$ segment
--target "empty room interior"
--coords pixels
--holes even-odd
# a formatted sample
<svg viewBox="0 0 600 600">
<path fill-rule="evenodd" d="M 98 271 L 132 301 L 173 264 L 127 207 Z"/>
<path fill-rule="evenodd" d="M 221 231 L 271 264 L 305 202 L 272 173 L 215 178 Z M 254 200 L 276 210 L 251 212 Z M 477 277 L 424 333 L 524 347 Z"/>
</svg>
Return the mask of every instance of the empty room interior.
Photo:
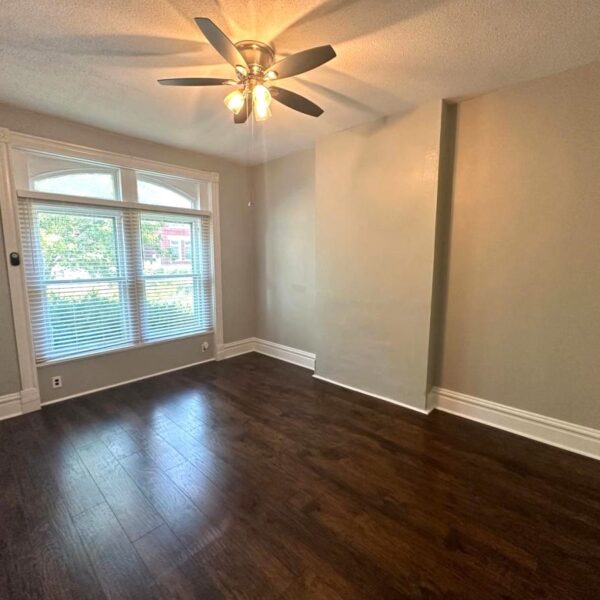
<svg viewBox="0 0 600 600">
<path fill-rule="evenodd" d="M 3 0 L 0 4 L 0 552 L 0 599 L 391 600 L 409 598 L 600 599 L 600 2 L 596 0 L 74 0 Z"/>
</svg>

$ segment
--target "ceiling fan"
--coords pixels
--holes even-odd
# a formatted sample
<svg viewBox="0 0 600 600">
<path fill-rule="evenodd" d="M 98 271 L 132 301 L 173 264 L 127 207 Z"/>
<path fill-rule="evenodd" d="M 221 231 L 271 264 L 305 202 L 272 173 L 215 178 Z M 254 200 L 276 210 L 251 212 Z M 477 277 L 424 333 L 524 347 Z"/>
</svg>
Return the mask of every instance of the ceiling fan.
<svg viewBox="0 0 600 600">
<path fill-rule="evenodd" d="M 295 76 L 315 68 L 327 62 L 337 56 L 331 45 L 317 47 L 294 54 L 276 62 L 274 50 L 267 44 L 252 40 L 241 41 L 235 44 L 208 18 L 195 18 L 196 23 L 209 42 L 225 60 L 235 68 L 237 79 L 207 78 L 175 78 L 158 80 L 161 85 L 182 86 L 217 86 L 221 85 L 236 86 L 235 90 L 229 93 L 224 100 L 226 107 L 234 113 L 234 122 L 238 124 L 245 123 L 252 114 L 256 121 L 263 121 L 271 117 L 270 106 L 272 98 L 297 111 L 315 117 L 319 116 L 324 112 L 321 108 L 306 98 L 294 92 L 273 85 L 274 81 Z"/>
</svg>

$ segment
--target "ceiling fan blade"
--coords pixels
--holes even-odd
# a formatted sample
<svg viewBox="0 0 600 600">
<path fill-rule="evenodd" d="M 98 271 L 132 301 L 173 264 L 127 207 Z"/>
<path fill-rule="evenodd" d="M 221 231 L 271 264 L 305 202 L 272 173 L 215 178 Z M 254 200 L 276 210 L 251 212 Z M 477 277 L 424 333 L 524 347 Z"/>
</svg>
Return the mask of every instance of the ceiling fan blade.
<svg viewBox="0 0 600 600">
<path fill-rule="evenodd" d="M 324 112 L 322 108 L 306 98 L 294 92 L 281 88 L 272 86 L 269 88 L 273 98 L 279 102 L 297 111 L 314 117 L 318 117 Z"/>
<path fill-rule="evenodd" d="M 246 122 L 252 113 L 253 109 L 253 99 L 251 94 L 246 95 L 246 101 L 244 104 L 244 106 L 238 114 L 234 114 L 234 124 L 242 124 Z"/>
<path fill-rule="evenodd" d="M 236 84 L 236 82 L 230 79 L 214 78 L 172 78 L 168 79 L 161 79 L 157 81 L 162 85 L 173 86 L 212 86 Z"/>
<path fill-rule="evenodd" d="M 271 66 L 267 71 L 276 73 L 277 79 L 281 79 L 297 75 L 313 69 L 327 62 L 336 57 L 336 53 L 331 45 L 317 47 L 297 53 L 285 58 Z"/>
<path fill-rule="evenodd" d="M 222 57 L 234 67 L 239 65 L 248 68 L 246 61 L 238 50 L 228 37 L 208 18 L 195 18 L 196 23 L 209 42 Z"/>
</svg>

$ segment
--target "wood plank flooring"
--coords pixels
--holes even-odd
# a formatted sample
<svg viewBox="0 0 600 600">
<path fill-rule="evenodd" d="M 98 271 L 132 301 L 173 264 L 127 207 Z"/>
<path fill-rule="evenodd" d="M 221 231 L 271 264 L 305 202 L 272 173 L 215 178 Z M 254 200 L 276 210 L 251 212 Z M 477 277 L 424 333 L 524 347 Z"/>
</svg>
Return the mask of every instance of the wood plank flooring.
<svg viewBox="0 0 600 600">
<path fill-rule="evenodd" d="M 182 598 L 259 600 L 449 598 L 600 598 L 600 463 L 440 412 L 427 417 L 313 379 L 309 371 L 252 353 L 220 363 L 207 364 L 51 406 L 42 411 L 0 423 L 0 599 Z"/>
</svg>

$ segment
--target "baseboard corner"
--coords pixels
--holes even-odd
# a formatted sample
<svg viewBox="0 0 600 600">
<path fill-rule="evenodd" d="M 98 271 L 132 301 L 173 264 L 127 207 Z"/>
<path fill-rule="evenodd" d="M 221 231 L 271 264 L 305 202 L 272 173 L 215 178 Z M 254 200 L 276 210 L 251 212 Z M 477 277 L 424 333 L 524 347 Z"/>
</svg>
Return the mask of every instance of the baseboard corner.
<svg viewBox="0 0 600 600">
<path fill-rule="evenodd" d="M 259 353 L 265 355 L 314 371 L 316 358 L 314 353 L 309 352 L 258 338 L 254 338 L 254 351 Z"/>
<path fill-rule="evenodd" d="M 255 343 L 255 338 L 248 338 L 223 344 L 217 348 L 216 360 L 218 361 L 228 359 L 254 351 Z"/>
<path fill-rule="evenodd" d="M 306 368 L 310 369 L 314 371 L 315 365 L 315 354 L 306 351 L 254 337 L 223 344 L 217 351 L 217 360 L 222 360 L 231 358 L 252 352 L 256 352 L 268 356 Z"/>
</svg>

